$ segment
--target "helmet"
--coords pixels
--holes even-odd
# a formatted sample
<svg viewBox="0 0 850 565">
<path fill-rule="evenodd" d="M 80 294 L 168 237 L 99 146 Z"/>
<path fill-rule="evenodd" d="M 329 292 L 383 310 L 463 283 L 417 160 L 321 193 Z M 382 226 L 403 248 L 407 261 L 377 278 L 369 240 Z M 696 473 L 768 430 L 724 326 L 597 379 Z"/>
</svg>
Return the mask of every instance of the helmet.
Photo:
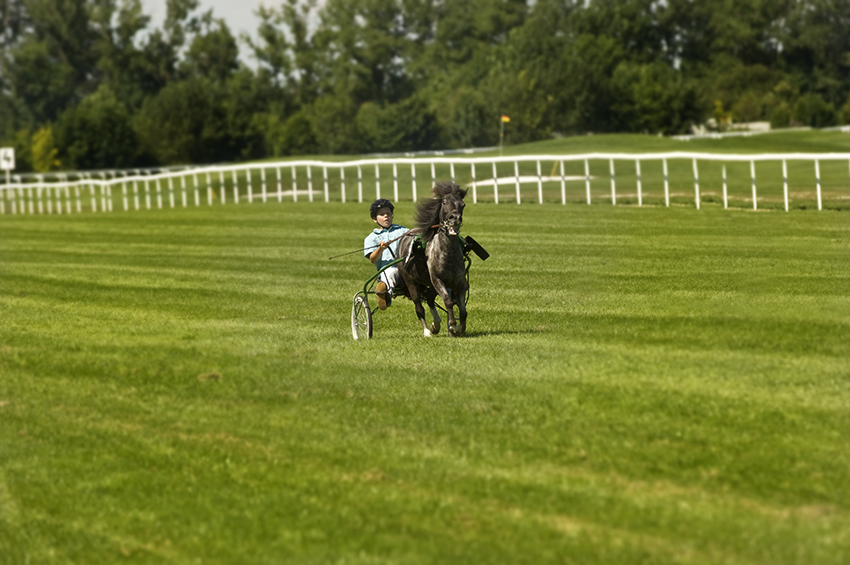
<svg viewBox="0 0 850 565">
<path fill-rule="evenodd" d="M 394 207 L 391 201 L 381 198 L 376 200 L 371 204 L 370 209 L 370 215 L 372 219 L 375 219 L 379 210 L 384 207 L 388 207 L 392 211 L 394 211 Z"/>
</svg>

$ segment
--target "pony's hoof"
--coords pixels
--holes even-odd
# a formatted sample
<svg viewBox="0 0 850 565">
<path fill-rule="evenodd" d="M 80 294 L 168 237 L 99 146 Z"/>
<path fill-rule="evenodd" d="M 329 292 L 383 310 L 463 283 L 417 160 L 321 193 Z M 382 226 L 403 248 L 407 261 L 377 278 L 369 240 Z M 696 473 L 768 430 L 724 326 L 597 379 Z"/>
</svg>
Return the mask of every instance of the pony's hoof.
<svg viewBox="0 0 850 565">
<path fill-rule="evenodd" d="M 424 337 L 431 337 L 432 335 L 432 334 L 428 329 L 424 329 Z"/>
<path fill-rule="evenodd" d="M 440 330 L 440 326 L 436 325 L 432 323 L 430 326 L 430 334 L 428 335 L 434 334 L 438 334 Z"/>
</svg>

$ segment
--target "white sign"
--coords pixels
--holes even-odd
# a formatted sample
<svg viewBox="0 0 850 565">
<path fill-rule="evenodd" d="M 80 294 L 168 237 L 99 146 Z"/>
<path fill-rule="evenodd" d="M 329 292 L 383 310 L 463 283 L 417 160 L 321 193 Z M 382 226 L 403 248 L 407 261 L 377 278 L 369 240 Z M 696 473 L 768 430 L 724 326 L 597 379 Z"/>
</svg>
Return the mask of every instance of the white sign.
<svg viewBox="0 0 850 565">
<path fill-rule="evenodd" d="M 14 148 L 0 148 L 0 170 L 15 170 L 15 155 Z"/>
</svg>

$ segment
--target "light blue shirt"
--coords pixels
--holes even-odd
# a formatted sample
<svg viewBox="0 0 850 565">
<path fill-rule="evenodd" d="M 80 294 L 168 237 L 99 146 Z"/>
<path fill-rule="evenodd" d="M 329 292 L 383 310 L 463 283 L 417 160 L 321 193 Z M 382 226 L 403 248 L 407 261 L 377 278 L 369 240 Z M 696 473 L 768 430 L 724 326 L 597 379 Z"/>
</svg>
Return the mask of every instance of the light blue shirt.
<svg viewBox="0 0 850 565">
<path fill-rule="evenodd" d="M 377 228 L 364 239 L 364 255 L 367 259 L 377 247 L 379 243 L 384 241 L 388 242 L 396 238 L 409 231 L 406 227 L 396 224 L 392 224 L 389 229 Z M 390 244 L 389 248 L 383 252 L 381 257 L 376 264 L 378 271 L 397 258 L 397 253 L 400 239 Z"/>
</svg>

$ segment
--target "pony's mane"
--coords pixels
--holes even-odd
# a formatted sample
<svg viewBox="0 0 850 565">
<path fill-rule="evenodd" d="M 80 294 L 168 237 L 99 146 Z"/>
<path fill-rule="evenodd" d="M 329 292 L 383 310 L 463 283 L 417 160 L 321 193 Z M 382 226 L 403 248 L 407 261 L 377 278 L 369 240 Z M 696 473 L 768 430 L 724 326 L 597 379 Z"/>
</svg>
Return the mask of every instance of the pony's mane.
<svg viewBox="0 0 850 565">
<path fill-rule="evenodd" d="M 431 240 L 439 229 L 431 227 L 440 223 L 440 214 L 443 197 L 453 194 L 459 196 L 462 200 L 468 192 L 452 181 L 445 180 L 436 182 L 433 188 L 433 197 L 416 205 L 414 222 L 416 227 L 422 231 L 422 237 L 429 241 Z"/>
</svg>

